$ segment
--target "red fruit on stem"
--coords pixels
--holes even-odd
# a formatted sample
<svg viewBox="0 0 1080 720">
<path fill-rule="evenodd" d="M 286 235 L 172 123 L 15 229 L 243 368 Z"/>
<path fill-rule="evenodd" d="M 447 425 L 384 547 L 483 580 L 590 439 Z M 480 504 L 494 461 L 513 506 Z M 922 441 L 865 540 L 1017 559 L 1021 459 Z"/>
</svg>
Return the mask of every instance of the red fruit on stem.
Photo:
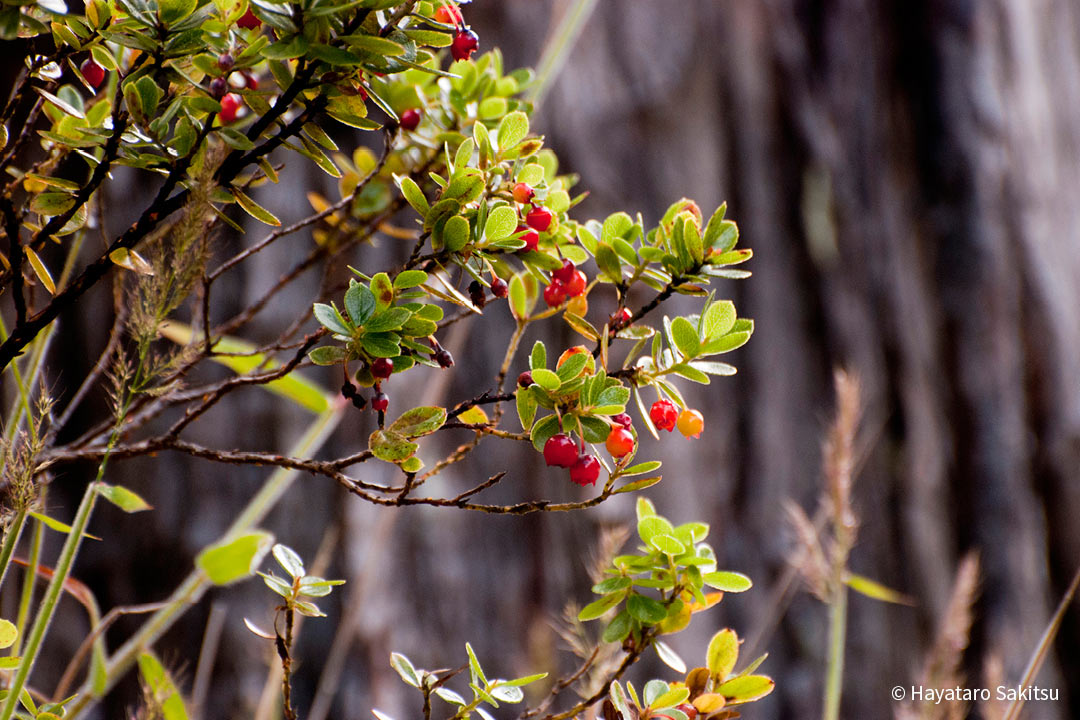
<svg viewBox="0 0 1080 720">
<path fill-rule="evenodd" d="M 680 413 L 678 417 L 677 424 L 679 431 L 685 436 L 689 438 L 699 438 L 704 426 L 704 420 L 702 414 L 696 410 L 688 409 Z"/>
<path fill-rule="evenodd" d="M 453 366 L 455 364 L 451 353 L 443 348 L 441 348 L 434 354 L 434 358 L 441 368 L 445 369 Z"/>
<path fill-rule="evenodd" d="M 411 108 L 402 112 L 400 118 L 400 127 L 408 131 L 414 131 L 418 126 L 421 119 L 421 111 L 416 108 Z"/>
<path fill-rule="evenodd" d="M 544 446 L 543 455 L 547 465 L 568 468 L 572 467 L 578 460 L 579 454 L 578 447 L 569 436 L 563 433 L 559 433 L 548 439 Z"/>
<path fill-rule="evenodd" d="M 532 187 L 526 183 L 520 182 L 513 187 L 512 194 L 515 201 L 522 204 L 530 202 L 534 195 L 534 191 Z"/>
<path fill-rule="evenodd" d="M 625 428 L 630 428 L 632 424 L 632 420 L 630 416 L 626 413 L 619 413 L 611 418 L 613 422 Z"/>
<path fill-rule="evenodd" d="M 247 89 L 254 90 L 258 89 L 259 85 L 258 78 L 253 74 L 245 71 L 242 75 L 244 82 L 244 84 Z"/>
<path fill-rule="evenodd" d="M 629 324 L 634 314 L 629 309 L 624 307 L 614 314 L 612 315 L 611 320 L 612 327 L 617 328 L 621 328 Z"/>
<path fill-rule="evenodd" d="M 241 96 L 235 93 L 229 93 L 220 100 L 222 108 L 218 116 L 223 124 L 229 124 L 235 121 L 237 118 L 239 110 L 242 105 L 242 100 Z"/>
<path fill-rule="evenodd" d="M 374 377 L 380 380 L 384 380 L 390 377 L 393 372 L 393 362 L 387 358 L 376 358 L 371 366 L 371 372 Z"/>
<path fill-rule="evenodd" d="M 633 451 L 635 444 L 635 439 L 632 433 L 624 427 L 623 426 L 613 427 L 608 436 L 605 444 L 608 451 L 614 458 L 621 458 L 627 455 Z"/>
<path fill-rule="evenodd" d="M 470 29 L 461 29 L 455 36 L 451 45 L 451 55 L 455 61 L 468 60 L 474 52 L 478 49 L 479 41 L 477 34 Z"/>
<path fill-rule="evenodd" d="M 525 252 L 534 251 L 537 249 L 539 240 L 539 235 L 535 230 L 523 225 L 519 225 L 516 232 L 527 231 L 519 237 L 526 245 L 518 251 L 520 252 Z"/>
<path fill-rule="evenodd" d="M 527 387 L 533 383 L 533 379 L 531 371 L 525 371 L 520 373 L 517 379 L 517 385 L 520 387 Z"/>
<path fill-rule="evenodd" d="M 452 2 L 448 2 L 447 4 L 438 6 L 434 14 L 433 19 L 437 22 L 450 25 L 460 25 L 463 21 L 463 17 L 459 8 Z"/>
<path fill-rule="evenodd" d="M 499 298 L 505 298 L 508 294 L 508 285 L 506 281 L 497 276 L 492 279 L 490 286 L 493 295 Z"/>
<path fill-rule="evenodd" d="M 564 283 L 569 283 L 573 277 L 576 270 L 576 266 L 574 262 L 568 259 L 565 259 L 561 268 L 557 269 L 552 272 L 553 277 Z"/>
<path fill-rule="evenodd" d="M 235 61 L 233 57 L 230 53 L 226 52 L 219 55 L 217 62 L 218 68 L 224 72 L 227 72 L 231 70 Z"/>
<path fill-rule="evenodd" d="M 250 7 L 249 7 L 245 14 L 238 19 L 236 24 L 241 28 L 246 29 L 255 29 L 261 26 L 262 22 L 253 12 Z"/>
<path fill-rule="evenodd" d="M 80 65 L 80 71 L 86 81 L 96 90 L 104 80 L 105 76 L 105 70 L 91 58 L 89 58 Z"/>
<path fill-rule="evenodd" d="M 561 305 L 564 301 L 566 297 L 566 290 L 560 281 L 554 280 L 543 290 L 543 297 L 546 304 L 550 307 L 555 307 Z"/>
<path fill-rule="evenodd" d="M 567 296 L 572 297 L 580 296 L 586 289 L 588 282 L 586 275 L 581 271 L 575 270 L 570 280 L 565 282 L 564 285 Z"/>
<path fill-rule="evenodd" d="M 675 708 L 686 714 L 689 720 L 694 720 L 698 717 L 698 712 L 696 708 L 691 704 L 682 704 Z"/>
<path fill-rule="evenodd" d="M 372 397 L 371 403 L 372 409 L 378 412 L 385 412 L 388 408 L 389 399 L 386 393 L 379 391 Z"/>
<path fill-rule="evenodd" d="M 570 477 L 571 481 L 580 486 L 591 485 L 595 485 L 600 473 L 601 466 L 599 462 L 595 457 L 586 454 L 579 457 L 570 469 Z"/>
<path fill-rule="evenodd" d="M 675 428 L 678 416 L 678 411 L 674 403 L 668 400 L 661 400 L 654 402 L 650 410 L 650 418 L 656 428 L 660 430 L 666 430 L 670 432 Z"/>
<path fill-rule="evenodd" d="M 535 206 L 526 214 L 526 224 L 530 227 L 539 232 L 544 232 L 551 226 L 554 216 L 552 212 L 545 207 L 541 206 Z"/>
</svg>

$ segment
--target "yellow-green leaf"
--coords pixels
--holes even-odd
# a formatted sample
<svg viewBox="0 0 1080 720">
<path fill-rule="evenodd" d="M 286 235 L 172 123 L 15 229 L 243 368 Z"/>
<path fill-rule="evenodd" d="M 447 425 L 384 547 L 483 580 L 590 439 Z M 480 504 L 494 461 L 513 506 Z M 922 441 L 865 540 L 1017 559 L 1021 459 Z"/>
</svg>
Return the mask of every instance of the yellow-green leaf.
<svg viewBox="0 0 1080 720">
<path fill-rule="evenodd" d="M 257 203 L 251 198 L 239 190 L 233 188 L 232 193 L 242 208 L 250 215 L 261 222 L 271 226 L 280 226 L 281 222 L 277 217 L 268 210 Z"/>
<path fill-rule="evenodd" d="M 35 273 L 38 278 L 50 293 L 55 295 L 56 289 L 52 276 L 35 251 L 27 245 L 24 249 L 28 259 Z"/>
<path fill-rule="evenodd" d="M 223 540 L 204 549 L 196 558 L 196 564 L 215 585 L 226 585 L 243 579 L 251 575 L 270 549 L 274 538 L 269 532 L 255 531 L 230 540 Z"/>
<path fill-rule="evenodd" d="M 18 631 L 16 625 L 5 619 L 0 619 L 0 649 L 11 647 L 18 637 Z"/>
<path fill-rule="evenodd" d="M 143 652 L 138 659 L 138 666 L 145 685 L 149 689 L 156 701 L 156 706 L 160 708 L 164 720 L 188 720 L 188 714 L 183 699 L 171 677 L 155 655 L 149 652 Z"/>
<path fill-rule="evenodd" d="M 259 385 L 259 387 L 295 402 L 299 406 L 317 414 L 327 411 L 333 396 L 319 385 L 293 371 L 281 378 Z M 210 358 L 239 374 L 244 375 L 258 370 L 272 371 L 282 367 L 278 361 L 269 360 L 262 353 L 254 353 L 256 346 L 238 338 L 226 336 L 217 340 L 214 345 L 215 354 Z M 189 325 L 170 321 L 162 324 L 158 331 L 165 337 L 181 345 L 188 345 L 197 336 Z"/>
<path fill-rule="evenodd" d="M 870 598 L 894 604 L 913 605 L 913 600 L 909 597 L 878 582 L 866 577 L 849 572 L 845 577 L 845 583 L 853 590 Z"/>
<path fill-rule="evenodd" d="M 712 637 L 707 650 L 706 663 L 711 676 L 721 681 L 731 673 L 737 661 L 739 652 L 739 639 L 734 630 L 725 629 L 718 632 Z"/>
</svg>

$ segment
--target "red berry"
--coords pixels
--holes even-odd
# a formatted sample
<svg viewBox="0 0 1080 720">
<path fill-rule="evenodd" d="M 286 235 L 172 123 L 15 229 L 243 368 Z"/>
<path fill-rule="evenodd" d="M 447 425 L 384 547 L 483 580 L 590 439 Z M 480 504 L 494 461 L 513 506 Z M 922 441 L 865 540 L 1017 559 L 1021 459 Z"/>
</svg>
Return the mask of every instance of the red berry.
<svg viewBox="0 0 1080 720">
<path fill-rule="evenodd" d="M 539 235 L 535 230 L 523 225 L 518 225 L 517 232 L 526 231 L 518 238 L 525 242 L 525 246 L 518 251 L 520 252 L 536 251 L 539 241 Z"/>
<path fill-rule="evenodd" d="M 566 297 L 566 290 L 560 281 L 554 280 L 543 290 L 543 297 L 546 304 L 550 307 L 555 307 L 561 305 L 564 301 Z"/>
<path fill-rule="evenodd" d="M 478 49 L 479 41 L 477 34 L 470 29 L 462 29 L 457 33 L 452 42 L 451 47 L 451 54 L 455 61 L 468 60 L 474 52 Z"/>
<path fill-rule="evenodd" d="M 572 467 L 578 460 L 579 454 L 578 447 L 569 436 L 563 433 L 559 433 L 548 439 L 544 446 L 543 455 L 547 465 L 568 468 Z"/>
<path fill-rule="evenodd" d="M 217 99 L 223 98 L 228 91 L 228 83 L 224 77 L 219 77 L 210 82 L 210 92 L 213 97 Z"/>
<path fill-rule="evenodd" d="M 633 451 L 635 443 L 634 435 L 627 429 L 621 426 L 612 428 L 606 440 L 606 447 L 609 453 L 615 458 L 621 458 L 627 455 Z"/>
<path fill-rule="evenodd" d="M 239 110 L 242 104 L 242 98 L 237 93 L 229 93 L 220 100 L 222 108 L 218 116 L 223 124 L 228 124 L 234 122 L 237 118 Z"/>
<path fill-rule="evenodd" d="M 624 307 L 611 316 L 611 327 L 618 329 L 624 327 L 629 324 L 634 314 L 629 309 Z"/>
<path fill-rule="evenodd" d="M 552 212 L 543 206 L 535 206 L 526 214 L 526 224 L 530 227 L 539 232 L 544 232 L 551 226 L 554 216 Z"/>
<path fill-rule="evenodd" d="M 569 281 L 564 284 L 566 294 L 570 297 L 576 297 L 581 295 L 586 289 L 588 281 L 586 276 L 582 271 L 576 270 Z"/>
<path fill-rule="evenodd" d="M 580 486 L 591 485 L 595 484 L 599 476 L 601 467 L 599 461 L 594 457 L 590 455 L 582 455 L 573 465 L 570 469 L 570 477 L 571 481 Z"/>
<path fill-rule="evenodd" d="M 433 356 L 440 367 L 445 369 L 453 366 L 455 364 L 451 353 L 443 348 L 440 348 Z"/>
<path fill-rule="evenodd" d="M 408 131 L 414 131 L 418 126 L 421 119 L 421 111 L 415 108 L 411 108 L 402 112 L 400 118 L 400 127 Z"/>
<path fill-rule="evenodd" d="M 244 82 L 244 84 L 247 89 L 254 90 L 258 89 L 259 83 L 258 78 L 253 74 L 245 71 L 242 75 Z"/>
<path fill-rule="evenodd" d="M 451 25 L 460 25 L 463 21 L 463 17 L 459 8 L 453 2 L 448 2 L 447 4 L 439 6 L 436 10 L 433 17 L 436 22 Z"/>
<path fill-rule="evenodd" d="M 565 259 L 561 268 L 557 269 L 552 272 L 553 277 L 564 283 L 569 283 L 573 277 L 576 267 L 573 261 Z"/>
<path fill-rule="evenodd" d="M 518 375 L 517 381 L 518 387 L 527 387 L 533 383 L 533 379 L 531 371 L 525 371 Z"/>
<path fill-rule="evenodd" d="M 676 406 L 670 400 L 661 400 L 654 402 L 650 410 L 650 418 L 656 428 L 660 430 L 666 430 L 670 432 L 675 428 L 677 422 L 678 414 Z"/>
<path fill-rule="evenodd" d="M 371 403 L 372 409 L 379 412 L 384 412 L 388 409 L 389 397 L 384 393 L 378 390 L 372 398 Z"/>
<path fill-rule="evenodd" d="M 698 717 L 698 712 L 696 708 L 691 704 L 686 703 L 686 704 L 679 705 L 676 709 L 681 711 L 687 715 L 688 720 L 694 720 Z"/>
<path fill-rule="evenodd" d="M 490 287 L 493 295 L 499 298 L 505 298 L 508 294 L 508 285 L 506 281 L 499 277 L 494 277 L 491 282 Z"/>
<path fill-rule="evenodd" d="M 626 413 L 619 413 L 611 418 L 613 422 L 625 428 L 629 429 L 632 424 L 632 420 L 630 416 Z"/>
<path fill-rule="evenodd" d="M 680 413 L 678 417 L 677 424 L 679 431 L 685 436 L 689 438 L 699 438 L 704 426 L 704 420 L 702 414 L 696 410 L 688 409 Z"/>
<path fill-rule="evenodd" d="M 262 22 L 253 12 L 250 7 L 249 7 L 245 14 L 237 20 L 237 26 L 238 26 L 244 29 L 255 29 L 261 26 Z"/>
<path fill-rule="evenodd" d="M 513 187 L 512 194 L 515 201 L 522 204 L 530 202 L 534 195 L 534 191 L 531 186 L 523 182 L 519 182 Z"/>
<path fill-rule="evenodd" d="M 217 62 L 218 68 L 224 72 L 230 71 L 234 65 L 234 58 L 230 53 L 226 52 L 219 55 Z"/>
<path fill-rule="evenodd" d="M 384 380 L 390 377 L 393 372 L 393 362 L 387 358 L 376 358 L 371 366 L 371 372 L 374 377 L 380 380 Z"/>
<path fill-rule="evenodd" d="M 90 57 L 80 65 L 80 71 L 86 81 L 96 90 L 104 80 L 105 76 L 105 70 Z"/>
<path fill-rule="evenodd" d="M 478 281 L 474 280 L 470 284 L 468 289 L 472 303 L 482 309 L 485 304 L 485 293 L 482 284 Z"/>
</svg>

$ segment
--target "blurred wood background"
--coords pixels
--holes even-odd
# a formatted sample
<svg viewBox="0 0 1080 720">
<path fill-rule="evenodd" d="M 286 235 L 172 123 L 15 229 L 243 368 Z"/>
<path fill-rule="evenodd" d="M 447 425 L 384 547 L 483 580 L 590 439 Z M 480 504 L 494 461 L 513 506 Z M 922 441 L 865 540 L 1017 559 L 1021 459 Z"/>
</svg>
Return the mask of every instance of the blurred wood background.
<svg viewBox="0 0 1080 720">
<path fill-rule="evenodd" d="M 750 573 L 757 586 L 696 621 L 675 643 L 690 663 L 700 663 L 708 636 L 729 624 L 771 653 L 763 669 L 777 679 L 778 691 L 746 714 L 755 718 L 813 717 L 819 712 L 825 653 L 825 608 L 801 593 L 775 628 L 765 627 L 792 545 L 781 504 L 790 497 L 812 512 L 819 487 L 820 444 L 832 407 L 831 368 L 842 365 L 860 375 L 867 396 L 863 454 L 855 494 L 862 527 L 852 567 L 918 599 L 913 609 L 852 599 L 844 717 L 891 716 L 890 688 L 914 680 L 948 599 L 958 559 L 978 549 L 984 572 L 966 668 L 971 688 L 984 686 L 987 660 L 1000 658 L 1006 682 L 1015 683 L 1080 559 L 1080 162 L 1080 6 L 1065 0 L 691 0 L 659 2 L 603 1 L 533 123 L 591 193 L 577 218 L 640 210 L 652 222 L 679 196 L 695 197 L 707 213 L 725 199 L 754 256 L 752 279 L 721 286 L 758 328 L 750 344 L 731 356 L 740 373 L 693 392 L 708 421 L 705 439 L 692 445 L 677 435 L 645 447 L 665 461 L 665 481 L 647 494 L 673 519 L 710 521 L 722 566 Z M 612 502 L 586 514 L 500 519 L 422 508 L 384 512 L 359 504 L 320 479 L 300 481 L 268 523 L 281 539 L 311 559 L 329 527 L 340 530 L 327 574 L 350 581 L 328 606 L 332 619 L 304 625 L 296 699 L 305 717 L 364 717 L 373 705 L 403 718 L 417 715 L 418 706 L 386 664 L 393 648 L 426 667 L 457 666 L 467 639 L 501 676 L 569 665 L 550 624 L 567 601 L 587 602 L 589 551 L 601 528 L 632 520 L 632 501 Z M 255 487 L 262 473 L 168 456 L 116 464 L 109 474 L 147 496 L 157 510 L 128 518 L 103 508 L 91 531 L 111 541 L 85 547 L 78 573 L 105 606 L 160 600 Z M 259 583 L 214 594 L 226 621 L 203 718 L 250 717 L 265 681 L 271 649 L 243 630 L 242 616 L 268 627 L 273 600 Z M 426 386 L 390 387 L 395 405 L 469 397 L 493 375 L 512 327 L 503 307 L 493 306 L 482 323 L 456 325 L 447 342 L 460 363 L 453 373 L 428 372 Z M 485 48 L 500 45 L 510 66 L 536 63 L 552 21 L 568 2 L 480 0 L 465 9 Z M 253 389 L 216 409 L 199 433 L 226 447 L 285 447 L 306 420 Z M 489 451 L 439 481 L 448 492 L 505 467 L 512 474 L 491 499 L 580 496 L 559 473 L 548 473 L 530 450 L 491 443 Z M 1061 689 L 1062 702 L 1028 704 L 1026 718 L 1080 717 L 1080 614 L 1074 607 L 1038 684 Z M 110 295 L 102 291 L 64 323 L 54 384 L 81 374 L 103 345 Z M 260 294 L 311 239 L 298 235 L 260 256 L 231 291 L 236 307 Z M 193 671 L 209 610 L 195 607 L 161 647 L 172 665 Z M 284 220 L 305 212 L 301 187 L 272 188 L 260 196 Z M 57 657 L 72 650 L 82 632 L 75 608 L 68 608 L 50 635 Z M 372 422 L 366 415 L 345 423 L 326 452 L 347 452 L 362 445 Z M 387 240 L 352 259 L 364 266 L 400 257 L 404 249 Z M 75 471 L 56 480 L 51 503 L 70 502 L 86 478 Z M 316 277 L 280 298 L 282 312 L 310 301 Z M 132 683 L 100 716 L 119 717 L 134 700 Z M 332 696 L 317 691 L 326 664 L 341 667 Z M 272 307 L 261 319 L 268 336 L 275 326 Z M 546 340 L 568 343 L 572 336 L 556 329 Z M 109 636 L 119 639 L 132 625 L 123 620 Z M 117 197 L 115 228 L 127 220 Z M 311 170 L 310 185 L 326 186 L 324 177 Z"/>
</svg>

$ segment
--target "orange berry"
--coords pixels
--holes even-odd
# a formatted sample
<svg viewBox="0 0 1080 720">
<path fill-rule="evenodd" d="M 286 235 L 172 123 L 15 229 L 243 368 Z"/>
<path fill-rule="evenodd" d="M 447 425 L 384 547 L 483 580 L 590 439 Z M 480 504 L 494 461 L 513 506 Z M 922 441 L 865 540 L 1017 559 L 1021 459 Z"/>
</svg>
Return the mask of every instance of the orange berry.
<svg viewBox="0 0 1080 720">
<path fill-rule="evenodd" d="M 680 432 L 685 436 L 689 438 L 699 438 L 704 426 L 704 420 L 702 414 L 696 410 L 688 409 L 681 412 L 678 417 L 677 426 Z"/>
</svg>

